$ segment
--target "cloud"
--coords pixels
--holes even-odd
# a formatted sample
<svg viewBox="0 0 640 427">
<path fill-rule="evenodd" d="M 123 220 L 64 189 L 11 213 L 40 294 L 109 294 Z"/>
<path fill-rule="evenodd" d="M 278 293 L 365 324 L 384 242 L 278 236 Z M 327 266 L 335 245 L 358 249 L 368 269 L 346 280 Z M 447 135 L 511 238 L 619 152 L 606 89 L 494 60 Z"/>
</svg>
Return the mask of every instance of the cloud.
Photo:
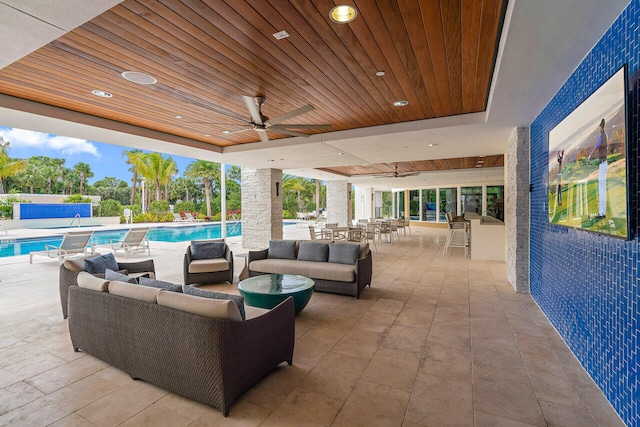
<svg viewBox="0 0 640 427">
<path fill-rule="evenodd" d="M 3 128 L 2 133 L 5 138 L 10 141 L 12 147 L 21 148 L 36 148 L 45 151 L 56 151 L 66 155 L 85 153 L 98 157 L 99 155 L 97 148 L 92 142 L 86 140 L 54 135 L 14 128 Z"/>
</svg>

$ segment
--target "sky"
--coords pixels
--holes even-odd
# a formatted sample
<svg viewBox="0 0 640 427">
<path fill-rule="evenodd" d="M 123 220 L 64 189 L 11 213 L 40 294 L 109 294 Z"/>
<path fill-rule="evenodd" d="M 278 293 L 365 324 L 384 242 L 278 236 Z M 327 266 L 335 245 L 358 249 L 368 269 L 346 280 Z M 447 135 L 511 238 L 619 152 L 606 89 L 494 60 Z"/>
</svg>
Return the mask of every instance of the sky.
<svg viewBox="0 0 640 427">
<path fill-rule="evenodd" d="M 92 184 L 108 176 L 117 178 L 126 181 L 130 186 L 132 177 L 125 159 L 122 154 L 124 150 L 130 150 L 134 148 L 112 145 L 99 142 L 43 133 L 20 129 L 0 126 L 0 135 L 11 143 L 8 154 L 12 158 L 29 158 L 33 156 L 43 156 L 66 159 L 64 167 L 71 168 L 80 161 L 89 164 L 94 174 L 93 178 L 88 181 Z M 178 168 L 178 177 L 182 176 L 188 164 L 195 159 L 171 155 Z"/>
</svg>

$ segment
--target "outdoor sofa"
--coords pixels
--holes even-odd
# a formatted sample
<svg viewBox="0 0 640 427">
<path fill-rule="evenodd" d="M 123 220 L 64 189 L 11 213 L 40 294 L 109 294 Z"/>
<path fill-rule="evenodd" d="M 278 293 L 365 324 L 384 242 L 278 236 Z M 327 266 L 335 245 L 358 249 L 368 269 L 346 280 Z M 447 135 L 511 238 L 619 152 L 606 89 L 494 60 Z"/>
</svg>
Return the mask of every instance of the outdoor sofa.
<svg viewBox="0 0 640 427">
<path fill-rule="evenodd" d="M 269 242 L 269 248 L 258 251 L 249 251 L 248 259 L 249 275 L 251 277 L 263 274 L 288 274 L 301 275 L 313 279 L 315 283 L 314 291 L 318 291 L 349 295 L 359 298 L 361 292 L 367 285 L 371 286 L 372 268 L 372 257 L 368 243 L 335 243 L 305 240 L 300 241 L 290 240 L 275 240 Z"/>
<path fill-rule="evenodd" d="M 59 287 L 61 306 L 62 306 L 63 318 L 67 318 L 68 292 L 69 287 L 78 285 L 77 279 L 78 275 L 81 271 L 85 271 L 85 260 L 103 257 L 99 252 L 92 255 L 74 259 L 65 260 L 59 267 Z M 151 278 L 155 278 L 155 268 L 153 259 L 134 262 L 117 262 L 117 270 L 125 274 L 131 275 L 132 277 L 145 276 Z M 91 273 L 98 277 L 104 277 L 104 269 L 101 272 Z"/>
<path fill-rule="evenodd" d="M 246 320 L 242 320 L 236 301 L 206 298 L 153 287 L 103 279 L 81 272 L 79 276 L 79 286 L 69 286 L 68 313 L 69 332 L 74 350 L 88 353 L 126 372 L 134 379 L 140 379 L 180 395 L 219 408 L 226 417 L 233 402 L 244 392 L 283 362 L 292 363 L 295 334 L 294 302 L 291 297 L 270 310 L 246 307 Z"/>
</svg>

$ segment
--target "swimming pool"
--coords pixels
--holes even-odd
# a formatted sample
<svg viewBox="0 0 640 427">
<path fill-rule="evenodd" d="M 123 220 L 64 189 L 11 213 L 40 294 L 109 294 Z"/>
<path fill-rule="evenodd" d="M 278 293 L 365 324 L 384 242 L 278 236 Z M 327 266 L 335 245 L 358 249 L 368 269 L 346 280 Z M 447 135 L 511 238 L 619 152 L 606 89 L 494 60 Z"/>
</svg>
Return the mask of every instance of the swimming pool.
<svg viewBox="0 0 640 427">
<path fill-rule="evenodd" d="M 174 227 L 170 226 L 156 227 L 151 227 L 149 231 L 148 236 L 151 241 L 170 242 L 178 242 L 196 240 L 201 240 L 221 238 L 221 223 L 213 224 L 201 224 L 190 226 L 186 226 Z M 32 238 L 6 239 L 0 238 L 0 257 L 6 257 L 22 255 L 28 255 L 30 252 L 46 250 L 45 245 L 60 246 L 63 235 Z M 127 230 L 115 230 L 95 231 L 91 239 L 92 243 L 100 245 L 108 245 L 111 239 L 119 240 L 123 238 Z M 228 237 L 239 236 L 242 234 L 242 226 L 241 222 L 227 222 L 226 227 Z M 283 223 L 283 225 L 294 224 L 292 223 Z"/>
</svg>

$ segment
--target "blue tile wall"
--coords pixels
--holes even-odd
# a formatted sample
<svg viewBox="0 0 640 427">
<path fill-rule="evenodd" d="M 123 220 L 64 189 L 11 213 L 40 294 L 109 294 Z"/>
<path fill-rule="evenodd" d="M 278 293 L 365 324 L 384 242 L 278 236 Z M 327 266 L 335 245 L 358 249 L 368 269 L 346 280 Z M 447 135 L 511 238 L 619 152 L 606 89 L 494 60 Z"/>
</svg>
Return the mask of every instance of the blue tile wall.
<svg viewBox="0 0 640 427">
<path fill-rule="evenodd" d="M 640 414 L 638 406 L 640 399 L 638 371 L 640 367 L 639 326 L 640 313 L 639 270 L 640 244 L 638 238 L 638 191 L 639 185 L 638 160 L 638 99 L 640 68 L 640 0 L 632 0 L 629 6 L 618 18 L 559 91 L 531 125 L 531 176 L 533 187 L 531 198 L 530 286 L 532 295 L 627 425 L 640 425 Z M 603 83 L 625 63 L 628 63 L 629 95 L 629 181 L 633 240 L 627 241 L 574 229 L 548 224 L 547 197 L 547 170 L 548 132 Z"/>
<path fill-rule="evenodd" d="M 20 220 L 31 219 L 56 218 L 74 218 L 78 213 L 82 218 L 91 217 L 91 203 L 50 204 L 20 203 Z"/>
</svg>

